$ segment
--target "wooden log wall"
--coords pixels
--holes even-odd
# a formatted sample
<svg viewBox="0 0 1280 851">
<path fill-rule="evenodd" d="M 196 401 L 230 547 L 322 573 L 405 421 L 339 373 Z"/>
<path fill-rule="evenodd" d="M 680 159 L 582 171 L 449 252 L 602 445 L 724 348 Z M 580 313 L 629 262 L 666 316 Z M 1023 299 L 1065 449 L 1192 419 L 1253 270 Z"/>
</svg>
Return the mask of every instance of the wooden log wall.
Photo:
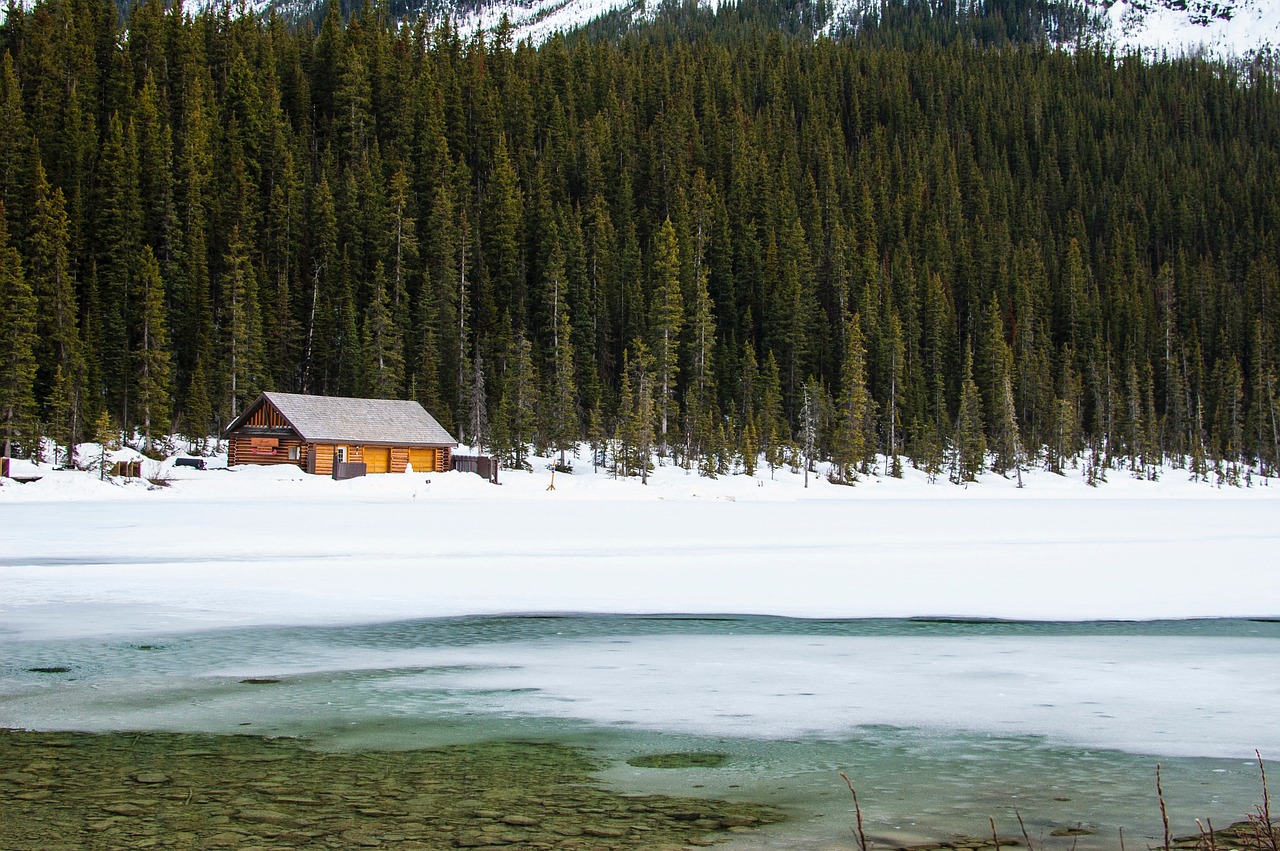
<svg viewBox="0 0 1280 851">
<path fill-rule="evenodd" d="M 331 476 L 333 472 L 334 451 L 335 447 L 330 444 L 315 444 L 311 447 L 314 454 L 314 463 L 308 467 L 303 467 L 309 472 L 324 476 Z"/>
<path fill-rule="evenodd" d="M 228 450 L 228 464 L 232 465 L 248 463 L 266 465 L 293 464 L 306 470 L 307 447 L 299 439 L 289 437 L 269 438 L 236 435 L 229 439 Z M 290 458 L 290 451 L 297 447 L 299 457 L 295 459 Z"/>
<path fill-rule="evenodd" d="M 242 427 L 291 428 L 280 412 L 270 405 L 265 404 L 252 413 Z"/>
<path fill-rule="evenodd" d="M 228 465 L 247 464 L 278 465 L 293 464 L 310 473 L 325 476 L 332 476 L 336 444 L 307 444 L 296 438 L 267 438 L 236 435 L 230 438 L 228 444 Z M 404 473 L 409 463 L 409 447 L 390 447 L 390 473 Z M 441 447 L 434 451 L 434 472 L 445 472 L 451 468 L 451 448 Z M 365 461 L 364 446 L 345 443 L 348 462 L 361 463 Z M 298 458 L 290 459 L 289 454 L 291 448 L 297 448 Z"/>
</svg>

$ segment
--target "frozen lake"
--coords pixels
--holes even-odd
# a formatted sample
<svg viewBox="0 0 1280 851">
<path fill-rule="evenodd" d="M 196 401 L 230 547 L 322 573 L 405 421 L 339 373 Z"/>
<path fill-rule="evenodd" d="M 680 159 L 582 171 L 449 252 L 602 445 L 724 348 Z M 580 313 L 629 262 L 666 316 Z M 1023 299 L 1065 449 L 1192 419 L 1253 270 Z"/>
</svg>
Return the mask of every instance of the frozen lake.
<svg viewBox="0 0 1280 851">
<path fill-rule="evenodd" d="M 481 740 L 540 739 L 589 747 L 606 763 L 600 779 L 617 790 L 760 800 L 787 808 L 792 820 L 735 842 L 740 848 L 851 848 L 852 804 L 837 771 L 855 779 L 871 836 L 882 845 L 988 833 L 988 815 L 1009 835 L 1020 811 L 1035 841 L 1058 829 L 1085 826 L 1078 849 L 1107 849 L 1150 846 L 1161 832 L 1153 772 L 1160 761 L 1175 831 L 1193 833 L 1197 817 L 1221 826 L 1245 816 L 1261 798 L 1253 750 L 1280 755 L 1280 586 L 1273 569 L 1280 542 L 1279 487 L 1213 488 L 1168 469 L 1157 484 L 1116 473 L 1105 487 L 1031 470 L 1023 490 L 997 476 L 969 488 L 929 483 L 918 472 L 844 489 L 782 471 L 708 481 L 667 466 L 647 486 L 581 471 L 548 491 L 544 473 L 510 473 L 499 489 L 464 474 L 387 476 L 336 482 L 285 470 L 156 470 L 168 487 L 113 486 L 79 473 L 49 473 L 37 484 L 0 487 L 0 726 L 77 730 L 162 730 L 304 736 L 321 749 L 407 748 Z M 628 765 L 637 755 L 706 750 L 727 757 L 718 768 L 660 769 Z M 1072 839 L 1052 839 L 1036 847 L 1068 849 Z"/>
<path fill-rule="evenodd" d="M 548 739 L 592 748 L 609 763 L 601 778 L 614 789 L 759 800 L 787 807 L 794 819 L 738 843 L 740 847 L 849 847 L 849 797 L 836 772 L 846 770 L 857 783 L 871 835 L 898 842 L 984 831 L 988 814 L 1013 833 L 1017 808 L 1035 839 L 1080 824 L 1096 832 L 1079 840 L 1079 848 L 1115 848 L 1121 826 L 1136 848 L 1159 835 L 1153 768 L 1161 761 L 1174 827 L 1192 833 L 1197 816 L 1223 825 L 1244 815 L 1260 798 L 1253 748 L 1279 754 L 1280 623 L 1262 620 L 1036 623 L 929 620 L 806 620 L 764 617 L 647 617 L 609 616 L 446 618 L 354 626 L 255 627 L 122 637 L 9 640 L 0 685 L 0 726 L 84 730 L 172 730 L 305 736 L 324 749 L 415 747 L 491 739 Z M 719 768 L 666 770 L 631 767 L 628 758 L 670 751 L 714 751 L 729 756 Z"/>
</svg>

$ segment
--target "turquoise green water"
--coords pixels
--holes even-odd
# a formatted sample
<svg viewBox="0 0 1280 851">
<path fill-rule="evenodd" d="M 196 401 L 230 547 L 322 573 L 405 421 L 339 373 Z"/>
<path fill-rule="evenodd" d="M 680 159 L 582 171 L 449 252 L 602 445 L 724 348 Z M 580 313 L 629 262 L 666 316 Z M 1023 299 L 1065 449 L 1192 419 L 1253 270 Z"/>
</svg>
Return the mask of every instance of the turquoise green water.
<svg viewBox="0 0 1280 851">
<path fill-rule="evenodd" d="M 1280 736 L 1270 718 L 1280 706 L 1280 623 L 1266 620 L 1070 623 L 921 620 L 806 621 L 780 618 L 574 616 L 465 618 L 323 628 L 260 628 L 112 639 L 1 642 L 0 726 L 76 730 L 164 730 L 304 736 L 318 749 L 404 748 L 493 740 L 549 740 L 591 749 L 606 762 L 599 779 L 619 790 L 755 800 L 784 806 L 793 818 L 741 842 L 742 847 L 850 848 L 851 804 L 839 770 L 855 780 L 871 837 L 899 843 L 986 831 L 989 815 L 1010 834 L 1020 813 L 1038 847 L 1068 842 L 1048 835 L 1067 826 L 1089 829 L 1076 848 L 1116 848 L 1121 827 L 1129 847 L 1143 847 L 1160 834 L 1153 773 L 1160 762 L 1175 831 L 1193 832 L 1195 817 L 1225 824 L 1242 816 L 1261 799 L 1252 748 L 1280 754 Z M 629 765 L 636 756 L 679 751 L 722 752 L 726 760 L 714 767 L 667 769 Z"/>
</svg>

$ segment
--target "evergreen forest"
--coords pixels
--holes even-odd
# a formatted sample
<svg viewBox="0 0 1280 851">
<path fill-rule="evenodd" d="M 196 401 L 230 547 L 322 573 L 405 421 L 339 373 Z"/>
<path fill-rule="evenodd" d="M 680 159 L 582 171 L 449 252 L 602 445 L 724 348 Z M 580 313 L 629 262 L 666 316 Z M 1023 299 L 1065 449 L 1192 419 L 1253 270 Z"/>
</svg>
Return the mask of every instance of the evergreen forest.
<svg viewBox="0 0 1280 851">
<path fill-rule="evenodd" d="M 900 472 L 906 463 L 962 483 L 985 469 L 1012 476 L 1031 465 L 1152 476 L 1167 462 L 1201 478 L 1239 483 L 1280 466 L 1280 87 L 1271 61 L 1156 60 L 1085 47 L 1066 50 L 997 26 L 985 37 L 934 21 L 821 36 L 740 5 L 717 12 L 672 7 L 647 26 L 589 29 L 537 45 L 440 23 L 398 22 L 372 3 L 345 17 L 335 1 L 315 23 L 141 3 L 123 24 L 112 0 L 41 0 L 27 10 L 11 6 L 0 33 L 0 434 L 6 455 L 32 455 L 44 436 L 63 446 L 113 430 L 147 444 L 173 434 L 214 435 L 264 390 L 418 400 L 457 436 L 515 465 L 589 441 L 618 475 L 643 476 L 655 459 L 714 474 L 828 460 L 834 482 Z"/>
</svg>

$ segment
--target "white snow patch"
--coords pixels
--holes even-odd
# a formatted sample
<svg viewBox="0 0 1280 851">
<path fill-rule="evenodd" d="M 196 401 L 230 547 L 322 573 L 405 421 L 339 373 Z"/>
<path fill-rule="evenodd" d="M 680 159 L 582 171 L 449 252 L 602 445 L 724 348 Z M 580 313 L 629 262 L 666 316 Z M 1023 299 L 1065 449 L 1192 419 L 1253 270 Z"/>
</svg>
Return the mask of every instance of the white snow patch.
<svg viewBox="0 0 1280 851">
<path fill-rule="evenodd" d="M 24 485 L 0 479 L 0 509 L 6 546 L 0 558 L 0 632 L 47 637 L 230 625 L 351 623 L 472 614 L 532 612 L 729 613 L 824 617 L 900 617 L 922 615 L 1060 620 L 1265 616 L 1280 615 L 1280 586 L 1270 574 L 1280 543 L 1280 483 L 1259 479 L 1240 489 L 1189 481 L 1185 470 L 1166 469 L 1155 483 L 1115 470 L 1100 488 L 1087 487 L 1080 473 L 1024 472 L 1024 488 L 991 473 L 964 489 L 908 469 L 902 479 L 871 477 L 852 488 L 785 470 L 707 479 L 674 466 L 658 467 L 646 485 L 593 471 L 585 454 L 570 475 L 551 475 L 540 458 L 534 472 L 504 470 L 500 487 L 466 473 L 384 475 L 339 482 L 285 466 L 197 470 L 147 461 L 147 474 L 164 483 L 99 481 L 95 473 L 39 469 L 41 480 Z"/>
<path fill-rule="evenodd" d="M 1119 50 L 1140 52 L 1152 56 L 1204 53 L 1216 57 L 1239 57 L 1280 42 L 1280 4 L 1272 0 L 1223 0 L 1219 2 L 1190 2 L 1180 9 L 1147 0 L 1117 0 L 1107 3 L 1098 3 L 1102 7 L 1108 27 L 1108 38 Z"/>
</svg>

